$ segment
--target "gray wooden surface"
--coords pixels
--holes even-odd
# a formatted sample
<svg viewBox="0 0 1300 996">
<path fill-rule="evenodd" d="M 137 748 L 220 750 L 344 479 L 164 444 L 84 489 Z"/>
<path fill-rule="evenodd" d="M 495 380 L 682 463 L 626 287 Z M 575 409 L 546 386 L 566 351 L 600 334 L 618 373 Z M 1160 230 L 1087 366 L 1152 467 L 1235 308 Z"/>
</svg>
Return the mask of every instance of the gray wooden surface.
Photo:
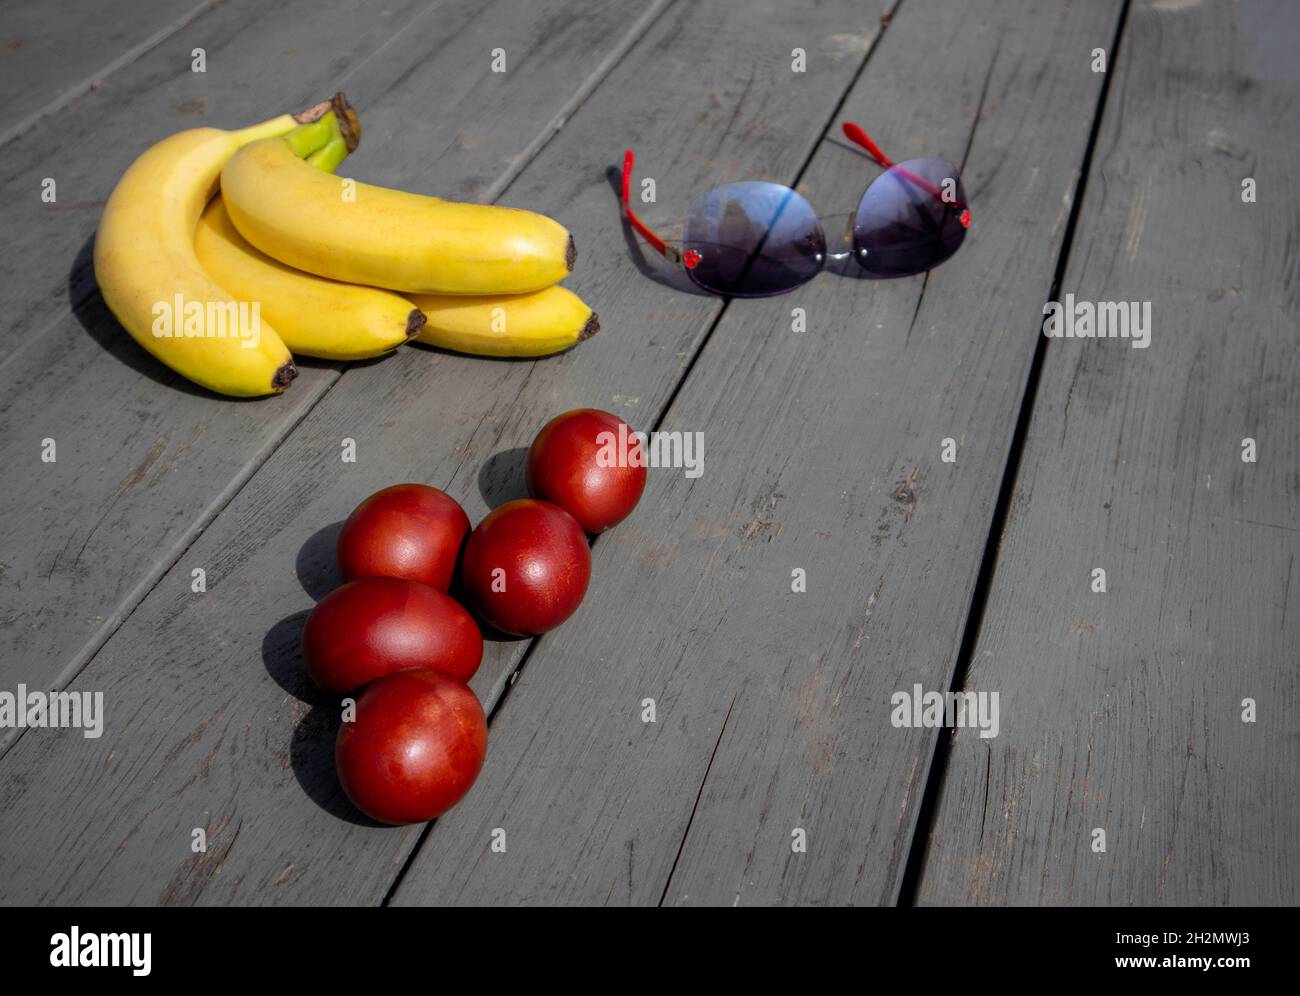
<svg viewBox="0 0 1300 996">
<path fill-rule="evenodd" d="M 1295 613 L 1287 623 L 1297 499 L 1294 367 L 1282 337 L 1295 328 L 1294 200 L 1276 200 L 1295 158 L 1296 82 L 1277 45 L 1299 20 L 1280 5 L 1131 3 L 1077 229 L 1068 224 L 1106 76 L 1090 71 L 1091 50 L 1111 47 L 1124 3 L 751 3 L 743 19 L 724 1 L 385 4 L 385 12 L 228 1 L 181 23 L 181 13 L 119 32 L 120 63 L 92 93 L 51 106 L 1 149 L 0 211 L 13 247 L 0 262 L 9 325 L 0 334 L 0 452 L 8 472 L 0 506 L 0 683 L 105 692 L 105 737 L 38 729 L 0 741 L 0 901 L 93 903 L 490 903 L 1295 902 L 1294 722 L 1278 705 L 1295 694 Z M 357 102 L 366 132 L 354 173 L 369 181 L 547 211 L 575 232 L 580 260 L 570 284 L 601 312 L 603 333 L 570 353 L 538 363 L 493 362 L 411 347 L 380 363 L 307 366 L 286 396 L 247 404 L 206 397 L 153 364 L 117 327 L 94 291 L 87 241 L 118 172 L 150 141 L 194 122 L 235 126 L 309 101 L 341 84 Z M 382 485 L 415 478 L 445 487 L 474 518 L 520 491 L 520 450 L 550 415 L 580 404 L 615 410 L 637 426 L 704 432 L 706 473 L 698 482 L 658 469 L 636 516 L 595 542 L 592 592 L 577 616 L 539 641 L 492 641 L 473 687 L 493 714 L 487 766 L 469 798 L 430 829 L 372 827 L 343 800 L 331 771 L 335 707 L 303 678 L 297 644 L 305 611 L 334 584 L 332 537 L 355 501 Z M 622 229 L 611 171 L 629 144 L 659 193 L 645 213 L 668 225 L 709 185 L 757 175 L 794 182 L 827 214 L 848 211 L 876 168 L 835 136 L 843 119 L 862 122 L 895 156 L 942 155 L 962 163 L 976 221 L 963 252 L 929 276 L 881 283 L 827 273 L 792 296 L 729 304 L 676 287 Z M 1064 252 L 1068 290 L 1095 298 L 1154 298 L 1158 338 L 1145 353 L 1112 343 L 1053 343 L 1046 356 L 1003 543 L 998 487 L 1021 453 L 1015 422 L 1034 376 L 1040 312 Z M 914 683 L 945 690 L 955 679 L 1002 692 L 1002 735 L 993 741 L 890 726 L 889 695 Z M 63 162 L 57 208 L 30 192 Z M 1260 176 L 1260 204 L 1243 206 L 1235 194 L 1244 171 Z M 1236 726 L 1245 695 L 1263 702 L 1256 726 Z M 206 78 L 183 71 L 195 45 L 210 52 Z M 1110 594 L 1088 593 L 1090 567 L 1109 567 Z M 1111 827 L 1107 856 L 1088 851 L 1090 827 Z M 1261 438 L 1260 463 L 1239 462 L 1243 435 Z M 1209 233 L 1221 241 L 1193 261 L 1184 248 Z M 59 439 L 59 463 L 38 462 L 43 437 Z M 492 48 L 507 49 L 510 71 L 490 73 Z M 342 438 L 357 440 L 358 463 L 339 462 Z M 794 47 L 807 49 L 807 74 L 789 72 Z M 190 593 L 190 570 L 202 566 L 210 590 Z M 194 827 L 209 833 L 207 854 L 190 853 Z M 808 593 L 790 592 L 794 567 L 807 569 Z M 938 459 L 945 436 L 958 441 L 956 464 Z M 488 851 L 493 828 L 507 831 L 506 854 Z M 806 309 L 808 332 L 790 332 L 794 307 Z M 793 829 L 807 831 L 808 853 L 791 853 Z M 658 723 L 641 723 L 643 699 L 655 698 Z M 997 560 L 986 612 L 980 579 Z"/>
<path fill-rule="evenodd" d="M 419 833 L 354 826 L 331 774 L 333 727 L 302 681 L 296 644 L 303 613 L 335 581 L 328 567 L 332 529 L 378 480 L 421 478 L 446 486 L 477 520 L 489 504 L 480 491 L 511 449 L 527 444 L 548 413 L 585 403 L 620 408 L 635 422 L 664 404 L 690 353 L 722 306 L 714 298 L 682 294 L 643 276 L 624 245 L 608 169 L 629 142 L 675 154 L 682 165 L 664 173 L 689 192 L 711 182 L 711 165 L 694 150 L 695 121 L 676 116 L 684 87 L 698 83 L 722 123 L 735 112 L 734 134 L 717 146 L 753 173 L 778 168 L 790 179 L 830 118 L 824 94 L 842 91 L 860 66 L 880 16 L 854 16 L 848 0 L 813 17 L 770 4 L 770 39 L 804 31 L 815 59 L 801 101 L 787 102 L 777 129 L 772 121 L 775 92 L 788 99 L 774 70 L 745 90 L 749 66 L 716 67 L 708 56 L 719 38 L 741 46 L 745 36 L 720 0 L 669 8 L 647 37 L 506 192 L 505 201 L 553 213 L 574 231 L 580 254 L 574 289 L 601 307 L 604 331 L 577 351 L 537 364 L 493 362 L 416 349 L 348 372 L 153 591 L 72 687 L 100 687 L 124 708 L 117 741 L 100 751 L 131 767 L 120 779 L 91 778 L 67 789 L 68 808 L 51 810 L 39 793 L 29 793 L 0 818 L 0 837 L 13 827 L 15 849 L 47 854 L 51 835 L 73 851 L 87 828 L 77 813 L 100 826 L 119 813 L 124 833 L 100 863 L 67 867 L 68 877 L 38 887 L 87 901 L 236 901 L 378 901 Z M 207 696 L 158 710 L 129 710 L 164 676 L 183 688 L 203 671 L 222 684 L 238 673 L 237 696 L 215 714 Z M 24 736 L 0 764 L 85 770 L 85 745 Z M 157 856 L 206 820 L 242 841 L 239 849 L 212 848 L 202 863 L 184 845 L 160 868 Z M 523 648 L 512 642 L 492 644 L 475 685 L 487 702 L 494 701 Z M 235 736 L 273 747 L 267 763 L 251 768 L 203 761 Z M 183 798 L 157 810 L 151 779 L 186 787 Z M 189 592 L 189 571 L 203 565 L 214 582 L 198 601 Z M 356 438 L 359 463 L 345 467 L 338 460 L 340 439 Z M 218 629 L 221 643 L 196 663 L 191 648 L 209 644 Z M 303 851 L 304 840 L 332 857 L 314 862 Z M 760 58 L 766 41 L 754 40 L 744 50 Z M 155 750 L 163 743 L 182 748 L 169 758 Z M 846 24 L 858 30 L 852 44 L 839 36 Z M 630 92 L 637 92 L 639 112 L 629 116 Z M 499 27 L 479 24 L 486 37 L 499 37 Z M 630 13 L 617 23 L 635 29 Z"/>
<path fill-rule="evenodd" d="M 1052 340 L 968 687 L 1000 692 L 1002 733 L 983 742 L 963 730 L 955 737 L 918 898 L 927 903 L 1295 904 L 1300 896 L 1300 726 L 1295 707 L 1300 687 L 1300 477 L 1300 366 L 1294 345 L 1300 314 L 1295 164 L 1300 153 L 1300 24 L 1293 4 L 1204 4 L 1177 11 L 1137 7 L 1131 16 L 1063 290 L 1089 300 L 1151 301 L 1154 326 L 1150 348 L 1138 351 L 1119 341 Z M 1257 182 L 1258 202 L 1242 203 L 1241 182 L 1249 176 Z M 1242 440 L 1258 441 L 1258 462 L 1242 462 Z M 1091 590 L 1095 568 L 1106 570 L 1106 593 Z M 1244 698 L 1257 704 L 1256 722 L 1242 722 Z M 1105 830 L 1106 852 L 1093 852 L 1093 832 Z"/>
<path fill-rule="evenodd" d="M 791 296 L 730 304 L 664 422 L 664 429 L 704 432 L 706 469 L 699 481 L 655 471 L 639 516 L 595 543 L 592 590 L 576 622 L 543 637 L 493 725 L 493 762 L 463 805 L 437 822 L 396 894 L 397 901 L 648 903 L 892 902 L 900 878 L 934 733 L 889 726 L 889 696 L 914 681 L 946 688 L 969 597 L 1034 341 L 1034 315 L 1049 286 L 1062 228 L 1051 223 L 1069 196 L 1090 123 L 1068 109 L 1095 101 L 1100 82 L 1083 61 L 1060 60 L 1045 39 L 1064 34 L 1086 49 L 1109 42 L 1119 4 L 1025 8 L 1009 23 L 990 22 L 995 3 L 908 2 L 896 17 L 835 119 L 863 122 L 899 160 L 929 154 L 960 160 L 977 215 L 962 262 L 913 279 L 883 282 L 826 276 Z M 821 142 L 800 187 L 826 211 L 855 198 L 873 173 L 869 159 L 837 142 Z M 957 54 L 931 67 L 926 98 L 916 98 L 907 65 L 926 44 Z M 1033 153 L 1019 155 L 1021 121 L 1040 121 Z M 940 464 L 940 440 L 961 438 L 957 464 Z M 508 833 L 504 856 L 486 848 L 496 826 Z M 808 332 L 791 333 L 791 308 L 807 311 Z M 807 570 L 807 594 L 790 590 L 794 568 Z M 645 697 L 658 703 L 658 723 L 640 721 Z M 809 835 L 806 855 L 790 851 L 796 827 Z"/>
<path fill-rule="evenodd" d="M 75 299 L 55 301 L 58 316 L 46 326 L 35 320 L 25 339 L 0 367 L 1 411 L 14 427 L 0 442 L 0 458 L 22 472 L 23 485 L 0 496 L 0 517 L 12 622 L 0 635 L 0 674 L 41 684 L 66 684 L 340 375 L 338 366 L 305 361 L 290 392 L 252 405 L 209 396 L 158 365 L 122 333 L 92 285 L 87 238 L 117 174 L 135 154 L 114 134 L 99 139 L 118 152 L 98 174 L 98 200 L 70 221 L 47 204 L 48 243 L 74 269 L 64 293 Z M 107 103 L 97 111 L 78 105 L 19 140 L 29 156 L 42 141 L 60 142 L 68 115 L 81 114 L 86 129 L 97 116 L 111 116 L 115 131 L 137 117 L 149 123 L 143 143 L 196 122 L 169 117 L 170 102 L 209 85 L 228 113 L 246 122 L 287 106 L 299 107 L 341 85 L 376 112 L 356 161 L 373 181 L 471 197 L 511 178 L 521 157 L 550 135 L 607 68 L 603 60 L 635 33 L 642 7 L 626 0 L 565 17 L 563 3 L 530 5 L 527 17 L 505 1 L 486 6 L 466 0 L 407 10 L 402 33 L 376 30 L 373 16 L 349 3 L 321 21 L 360 47 L 350 51 L 316 36 L 310 43 L 334 56 L 303 61 L 304 82 L 292 79 L 289 64 L 262 79 L 209 68 L 215 87 L 166 69 L 174 53 L 162 45 L 148 56 L 161 64 L 118 83 L 140 86 L 138 97 L 98 91 L 87 100 Z M 502 78 L 473 46 L 446 44 L 447 33 L 482 31 L 502 46 L 536 53 Z M 289 28 L 259 20 L 232 33 L 225 45 L 283 46 Z M 593 53 L 588 73 L 577 76 L 559 56 L 576 48 Z M 39 462 L 41 440 L 54 438 L 61 456 L 55 465 Z M 200 20 L 180 46 L 209 39 Z M 14 294 L 39 277 L 15 273 Z M 12 264 L 40 270 L 32 245 L 26 261 Z M 13 200 L 39 205 L 39 197 L 14 194 Z M 248 88 L 261 90 L 260 100 L 249 102 Z M 158 87 L 157 73 L 171 81 Z"/>
<path fill-rule="evenodd" d="M 102 86 L 117 70 L 127 66 L 209 11 L 217 0 L 58 0 L 11 0 L 5 4 L 0 25 L 0 92 L 5 95 L 0 111 L 0 146 L 34 126 L 39 120 L 61 110 L 88 91 Z"/>
</svg>

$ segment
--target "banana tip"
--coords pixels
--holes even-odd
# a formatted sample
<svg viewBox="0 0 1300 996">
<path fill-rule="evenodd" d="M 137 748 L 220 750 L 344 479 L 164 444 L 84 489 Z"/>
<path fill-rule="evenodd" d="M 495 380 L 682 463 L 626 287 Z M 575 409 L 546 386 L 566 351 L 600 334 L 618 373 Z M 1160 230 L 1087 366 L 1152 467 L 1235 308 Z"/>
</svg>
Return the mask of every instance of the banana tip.
<svg viewBox="0 0 1300 996">
<path fill-rule="evenodd" d="M 589 339 L 595 335 L 600 331 L 600 325 L 597 313 L 593 311 L 588 318 L 578 336 L 578 342 L 583 342 Z"/>
<path fill-rule="evenodd" d="M 408 340 L 418 335 L 426 324 L 427 318 L 423 312 L 418 308 L 414 308 L 408 315 L 406 329 L 406 336 Z"/>
<path fill-rule="evenodd" d="M 282 392 L 297 377 L 298 371 L 295 364 L 291 361 L 289 361 L 280 366 L 274 373 L 271 384 L 272 388 L 275 392 Z"/>
<path fill-rule="evenodd" d="M 571 233 L 568 238 L 565 257 L 567 271 L 572 273 L 576 259 L 576 248 L 574 240 Z"/>
</svg>

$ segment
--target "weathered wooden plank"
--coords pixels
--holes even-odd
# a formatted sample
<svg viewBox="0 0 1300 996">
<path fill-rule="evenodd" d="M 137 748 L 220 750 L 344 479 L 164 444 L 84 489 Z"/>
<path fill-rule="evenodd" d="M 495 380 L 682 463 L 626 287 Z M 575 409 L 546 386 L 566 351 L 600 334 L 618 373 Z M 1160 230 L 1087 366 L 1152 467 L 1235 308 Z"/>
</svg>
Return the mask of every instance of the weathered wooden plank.
<svg viewBox="0 0 1300 996">
<path fill-rule="evenodd" d="M 421 832 L 354 825 L 332 776 L 332 706 L 307 691 L 296 649 L 303 612 L 332 582 L 329 530 L 366 492 L 410 476 L 444 484 L 477 518 L 511 477 L 508 451 L 526 444 L 548 414 L 582 403 L 616 408 L 640 423 L 664 407 L 687 359 L 721 306 L 712 298 L 682 295 L 642 275 L 624 247 L 615 194 L 606 173 L 629 141 L 654 152 L 662 170 L 661 199 L 671 184 L 680 203 L 716 175 L 713 154 L 744 175 L 768 170 L 790 178 L 813 146 L 877 30 L 879 11 L 863 14 L 847 0 L 802 12 L 776 0 L 754 8 L 755 23 L 739 25 L 729 4 L 712 0 L 673 6 L 506 192 L 506 202 L 554 213 L 574 231 L 581 253 L 572 285 L 601 310 L 606 330 L 574 352 L 537 364 L 486 361 L 412 349 L 382 363 L 351 369 L 150 594 L 74 685 L 105 691 L 110 716 L 104 740 L 89 744 L 39 733 L 22 737 L 0 763 L 8 790 L 0 807 L 0 837 L 16 868 L 58 866 L 55 875 L 17 872 L 0 884 L 4 897 L 69 901 L 378 902 Z M 485 700 L 494 700 L 524 645 L 495 643 L 474 686 Z M 773 67 L 788 71 L 790 38 L 802 39 L 810 55 L 808 79 L 791 93 Z M 573 52 L 590 52 L 594 44 L 571 35 L 550 61 L 572 73 Z M 209 856 L 196 859 L 187 849 L 194 826 L 209 826 Z M 189 592 L 189 569 L 208 570 L 209 590 L 200 600 Z M 357 439 L 358 464 L 339 464 L 339 441 Z M 693 116 L 681 113 L 684 92 L 698 95 L 703 108 Z M 89 831 L 112 844 L 88 854 L 82 842 Z M 710 153 L 699 150 L 700 128 L 717 126 Z M 568 31 L 575 19 L 553 18 Z M 454 119 L 475 120 L 464 108 Z"/>
<path fill-rule="evenodd" d="M 5 5 L 3 23 L 0 27 L 0 90 L 5 96 L 0 112 L 0 147 L 102 82 L 111 74 L 135 60 L 211 9 L 216 0 L 134 0 L 128 3 L 105 3 L 101 0 L 67 0 L 54 4 L 41 0 L 13 0 Z"/>
<path fill-rule="evenodd" d="M 337 365 L 305 364 L 299 379 L 284 396 L 242 405 L 198 391 L 166 370 L 127 337 L 96 295 L 0 368 L 0 456 L 11 475 L 0 501 L 0 548 L 4 549 L 4 627 L 0 632 L 0 679 L 61 685 L 80 668 L 194 538 L 338 377 Z M 356 169 L 375 182 L 418 189 L 485 192 L 517 173 L 518 161 L 580 101 L 591 80 L 561 58 L 576 50 L 588 53 L 593 74 L 631 29 L 641 9 L 629 0 L 595 9 L 558 0 L 530 6 L 528 16 L 501 0 L 488 6 L 463 1 L 438 7 L 421 30 L 409 29 L 387 43 L 352 22 L 372 16 L 348 4 L 328 12 L 339 35 L 372 38 L 366 49 L 351 49 L 317 36 L 315 47 L 336 51 L 333 76 L 311 79 L 311 91 L 328 92 L 341 79 L 356 96 L 361 109 L 376 111 L 356 158 Z M 507 77 L 490 71 L 493 47 L 504 47 L 520 58 Z M 258 20 L 249 32 L 279 32 L 278 48 L 291 36 L 285 27 Z M 225 110 L 240 121 L 256 112 L 229 108 L 236 97 L 221 86 Z M 44 439 L 55 440 L 57 463 L 41 461 Z M 286 74 L 277 83 L 283 89 L 304 85 Z M 432 93 L 440 94 L 437 114 L 429 108 Z"/>
<path fill-rule="evenodd" d="M 435 825 L 394 895 L 394 902 L 710 904 L 889 902 L 898 888 L 935 733 L 890 726 L 890 694 L 915 682 L 946 688 L 1034 344 L 1036 320 L 1087 138 L 1100 80 L 1087 69 L 1087 52 L 1113 35 L 1119 3 L 1075 5 L 909 2 L 897 13 L 837 119 L 860 120 L 900 159 L 924 154 L 963 158 L 976 221 L 969 242 L 956 258 L 927 277 L 876 283 L 825 275 L 791 296 L 731 303 L 667 416 L 664 428 L 705 435 L 703 478 L 656 470 L 638 516 L 597 540 L 589 601 L 570 624 L 542 638 L 494 721 L 488 766 L 470 798 Z M 836 141 L 820 147 L 801 185 L 823 210 L 849 209 L 873 173 L 868 160 Z M 958 440 L 957 464 L 940 462 L 941 440 Z M 806 310 L 808 332 L 792 333 L 793 308 Z M 807 594 L 791 591 L 795 568 L 807 570 Z M 807 831 L 807 854 L 790 850 L 796 827 Z M 506 853 L 488 848 L 495 827 L 506 830 Z M 657 722 L 642 722 L 647 699 L 655 700 Z"/>
<path fill-rule="evenodd" d="M 1288 4 L 1135 4 L 1120 49 L 1118 72 L 1062 288 L 1080 301 L 1150 301 L 1153 333 L 1145 350 L 1121 340 L 1052 339 L 1048 344 L 1042 378 L 967 687 L 1000 694 L 1001 734 L 983 741 L 963 730 L 953 740 L 918 893 L 923 903 L 1182 905 L 1296 904 L 1300 899 L 1300 729 L 1296 717 L 1300 609 L 1293 585 L 1300 552 L 1299 364 L 1293 342 L 1300 314 L 1295 247 L 1300 240 L 1293 182 L 1300 141 L 1300 81 L 1292 58 L 1300 43 L 1300 12 Z M 1242 462 L 1244 438 L 1258 441 L 1258 462 Z M 1246 177 L 1259 185 L 1256 204 L 1241 200 Z M 1106 593 L 1092 591 L 1093 570 L 1106 570 Z M 1242 722 L 1247 697 L 1257 703 L 1257 721 Z M 1093 851 L 1095 829 L 1105 831 L 1105 853 Z"/>
</svg>

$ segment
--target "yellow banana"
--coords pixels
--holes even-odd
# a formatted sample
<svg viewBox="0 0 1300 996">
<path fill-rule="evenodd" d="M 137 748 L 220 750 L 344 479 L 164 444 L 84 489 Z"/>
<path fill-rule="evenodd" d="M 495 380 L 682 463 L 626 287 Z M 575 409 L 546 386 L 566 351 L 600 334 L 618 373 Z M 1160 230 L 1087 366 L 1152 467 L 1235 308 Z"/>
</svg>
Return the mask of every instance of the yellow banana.
<svg viewBox="0 0 1300 996">
<path fill-rule="evenodd" d="M 110 196 L 96 236 L 93 264 L 104 300 L 127 331 L 156 358 L 191 380 L 220 394 L 256 396 L 281 392 L 298 373 L 287 348 L 269 323 L 261 321 L 256 302 L 238 302 L 201 267 L 194 250 L 194 231 L 205 205 L 215 191 L 222 166 L 242 145 L 306 129 L 303 139 L 326 140 L 340 132 L 331 107 L 345 108 L 340 96 L 334 104 L 326 101 L 298 115 L 283 115 L 241 130 L 195 129 L 173 135 L 148 149 L 129 167 Z"/>
<path fill-rule="evenodd" d="M 224 199 L 233 224 L 247 240 L 263 252 L 293 267 L 337 280 L 413 293 L 482 295 L 533 292 L 552 285 L 570 273 L 574 258 L 573 238 L 560 224 L 540 214 L 505 207 L 460 203 L 373 186 L 328 175 L 306 163 L 284 139 L 274 138 L 244 146 L 223 168 L 221 184 Z"/>
<path fill-rule="evenodd" d="M 417 333 L 425 323 L 425 316 L 407 300 L 388 291 L 334 281 L 296 270 L 266 256 L 243 239 L 230 220 L 220 195 L 212 200 L 201 218 L 195 236 L 195 248 L 200 262 L 222 286 L 241 299 L 261 301 L 261 315 L 270 321 L 292 353 L 334 360 L 351 360 L 379 356 L 391 351 Z"/>
<path fill-rule="evenodd" d="M 556 285 L 529 294 L 484 296 L 412 295 L 411 299 L 428 320 L 414 341 L 464 353 L 504 357 L 540 357 L 565 350 L 595 335 L 599 330 L 598 317 L 577 295 L 562 286 Z"/>
</svg>

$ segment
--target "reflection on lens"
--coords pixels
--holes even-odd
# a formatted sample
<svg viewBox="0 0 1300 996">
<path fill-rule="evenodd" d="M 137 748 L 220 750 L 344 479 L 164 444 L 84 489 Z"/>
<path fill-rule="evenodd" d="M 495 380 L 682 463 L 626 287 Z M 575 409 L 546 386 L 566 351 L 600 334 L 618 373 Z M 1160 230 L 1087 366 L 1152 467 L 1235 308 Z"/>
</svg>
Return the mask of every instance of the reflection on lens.
<svg viewBox="0 0 1300 996">
<path fill-rule="evenodd" d="M 885 277 L 914 275 L 930 269 L 949 258 L 961 244 L 967 231 L 961 217 L 967 206 L 966 196 L 955 165 L 937 159 L 913 159 L 893 166 L 869 185 L 859 204 L 854 229 L 854 256 L 863 268 L 874 275 Z"/>
<path fill-rule="evenodd" d="M 684 236 L 685 247 L 699 254 L 698 263 L 687 271 L 700 287 L 726 296 L 749 297 L 765 296 L 785 292 L 811 279 L 821 270 L 826 258 L 826 238 L 812 208 L 800 194 L 783 185 L 760 181 L 743 181 L 722 186 L 699 197 L 689 209 Z"/>
</svg>

